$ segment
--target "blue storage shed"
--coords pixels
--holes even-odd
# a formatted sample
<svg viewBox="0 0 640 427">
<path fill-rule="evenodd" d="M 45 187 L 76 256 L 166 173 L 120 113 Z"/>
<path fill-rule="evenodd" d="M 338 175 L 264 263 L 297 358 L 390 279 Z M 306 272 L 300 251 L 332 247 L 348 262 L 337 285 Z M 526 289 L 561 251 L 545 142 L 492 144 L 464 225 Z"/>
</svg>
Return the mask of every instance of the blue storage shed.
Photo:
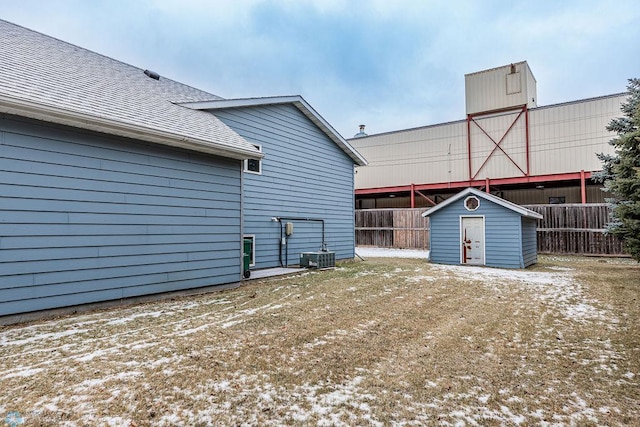
<svg viewBox="0 0 640 427">
<path fill-rule="evenodd" d="M 537 237 L 536 232 L 537 220 L 543 218 L 540 214 L 490 194 L 472 188 L 468 188 L 422 214 L 430 219 L 430 260 L 435 263 L 480 265 L 507 268 L 524 268 L 537 262 Z"/>
</svg>

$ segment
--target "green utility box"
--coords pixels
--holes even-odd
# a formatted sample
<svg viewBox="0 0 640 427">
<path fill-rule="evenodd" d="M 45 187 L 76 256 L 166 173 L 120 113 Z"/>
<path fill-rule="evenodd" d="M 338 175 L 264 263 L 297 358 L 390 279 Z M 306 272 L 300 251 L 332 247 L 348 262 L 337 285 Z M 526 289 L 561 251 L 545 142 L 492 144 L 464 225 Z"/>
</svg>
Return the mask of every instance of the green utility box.
<svg viewBox="0 0 640 427">
<path fill-rule="evenodd" d="M 253 238 L 244 238 L 243 245 L 243 278 L 249 278 L 251 274 L 250 270 L 250 266 L 252 257 L 253 247 Z"/>
<path fill-rule="evenodd" d="M 317 252 L 307 252 L 301 253 L 300 258 L 300 266 L 310 268 L 326 268 L 335 267 L 335 253 L 327 251 L 321 251 Z"/>
</svg>

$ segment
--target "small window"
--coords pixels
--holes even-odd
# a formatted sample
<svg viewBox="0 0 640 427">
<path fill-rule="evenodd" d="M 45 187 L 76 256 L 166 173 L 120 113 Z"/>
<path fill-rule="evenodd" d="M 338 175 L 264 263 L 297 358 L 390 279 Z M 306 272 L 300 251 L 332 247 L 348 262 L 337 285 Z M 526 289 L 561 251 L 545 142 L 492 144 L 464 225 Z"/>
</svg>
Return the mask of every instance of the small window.
<svg viewBox="0 0 640 427">
<path fill-rule="evenodd" d="M 565 196 L 558 196 L 556 197 L 549 197 L 549 204 L 565 204 Z"/>
<path fill-rule="evenodd" d="M 480 202 L 478 198 L 474 196 L 469 196 L 465 199 L 464 203 L 464 207 L 469 211 L 473 211 L 477 210 L 480 205 Z"/>
<path fill-rule="evenodd" d="M 256 159 L 248 159 L 244 161 L 244 171 L 250 173 L 257 174 L 261 174 L 262 172 L 262 160 Z M 254 146 L 258 151 L 262 152 L 262 147 L 263 146 L 254 144 Z"/>
</svg>

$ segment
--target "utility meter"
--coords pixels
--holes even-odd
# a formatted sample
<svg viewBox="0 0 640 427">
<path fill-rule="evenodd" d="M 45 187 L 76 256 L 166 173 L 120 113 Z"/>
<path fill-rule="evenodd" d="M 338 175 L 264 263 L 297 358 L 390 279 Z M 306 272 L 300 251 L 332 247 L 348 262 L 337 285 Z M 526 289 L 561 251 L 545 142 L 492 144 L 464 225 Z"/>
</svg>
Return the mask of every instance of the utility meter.
<svg viewBox="0 0 640 427">
<path fill-rule="evenodd" d="M 286 236 L 291 236 L 293 233 L 294 228 L 294 224 L 291 222 L 287 222 L 285 225 L 285 232 Z"/>
</svg>

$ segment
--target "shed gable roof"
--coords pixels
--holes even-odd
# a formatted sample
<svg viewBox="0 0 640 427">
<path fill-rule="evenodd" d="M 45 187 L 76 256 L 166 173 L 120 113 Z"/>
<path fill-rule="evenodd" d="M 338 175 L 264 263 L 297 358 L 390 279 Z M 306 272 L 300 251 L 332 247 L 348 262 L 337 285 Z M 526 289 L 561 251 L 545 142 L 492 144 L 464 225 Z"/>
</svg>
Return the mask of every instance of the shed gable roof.
<svg viewBox="0 0 640 427">
<path fill-rule="evenodd" d="M 0 113 L 13 114 L 61 124 L 224 156 L 239 159 L 263 157 L 256 149 L 212 114 L 180 106 L 179 102 L 193 102 L 220 98 L 214 95 L 162 77 L 158 81 L 145 75 L 144 70 L 0 19 Z"/>
<path fill-rule="evenodd" d="M 199 110 L 214 110 L 251 107 L 284 104 L 292 104 L 310 119 L 316 126 L 345 152 L 353 161 L 356 165 L 361 166 L 367 165 L 366 159 L 354 148 L 319 114 L 299 95 L 292 96 L 263 97 L 253 98 L 229 99 L 213 99 L 205 101 L 188 102 L 180 103 L 182 106 Z"/>
<path fill-rule="evenodd" d="M 478 197 L 489 201 L 511 210 L 522 216 L 534 219 L 542 219 L 543 215 L 493 195 L 470 187 L 462 191 L 423 213 L 422 216 L 425 217 L 429 216 L 438 211 L 469 195 L 474 195 Z"/>
</svg>

